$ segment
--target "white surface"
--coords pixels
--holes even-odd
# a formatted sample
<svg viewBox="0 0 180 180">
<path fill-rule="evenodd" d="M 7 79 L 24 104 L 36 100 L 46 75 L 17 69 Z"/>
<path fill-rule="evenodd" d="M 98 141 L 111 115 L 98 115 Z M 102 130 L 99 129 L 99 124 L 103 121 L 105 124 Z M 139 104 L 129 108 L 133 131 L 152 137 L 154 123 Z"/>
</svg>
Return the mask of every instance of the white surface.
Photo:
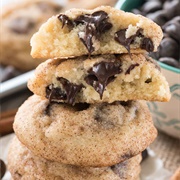
<svg viewBox="0 0 180 180">
<path fill-rule="evenodd" d="M 148 158 L 143 161 L 142 165 L 142 169 L 140 177 L 141 180 L 169 180 L 171 174 L 168 170 L 164 169 L 162 160 L 157 157 L 154 153 L 153 151 L 148 149 L 149 156 L 148 157 Z M 11 140 L 14 136 L 14 134 L 10 134 L 0 139 L 0 159 L 2 159 L 7 165 L 7 156 L 9 145 L 11 141 Z M 8 172 L 7 171 L 3 179 L 1 180 L 10 180 L 10 173 Z"/>
</svg>

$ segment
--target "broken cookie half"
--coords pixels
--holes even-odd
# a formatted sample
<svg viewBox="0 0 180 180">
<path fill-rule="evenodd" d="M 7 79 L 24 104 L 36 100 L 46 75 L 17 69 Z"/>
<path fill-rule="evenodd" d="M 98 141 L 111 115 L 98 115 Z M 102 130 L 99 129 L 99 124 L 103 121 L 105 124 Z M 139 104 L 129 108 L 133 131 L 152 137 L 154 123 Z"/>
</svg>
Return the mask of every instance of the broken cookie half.
<svg viewBox="0 0 180 180">
<path fill-rule="evenodd" d="M 72 9 L 62 14 L 53 17 L 49 19 L 46 23 L 42 25 L 38 32 L 32 37 L 31 42 L 32 49 L 31 54 L 34 58 L 54 58 L 71 57 L 85 55 L 109 54 L 134 53 L 152 52 L 157 50 L 157 46 L 158 47 L 162 38 L 162 32 L 160 27 L 152 21 L 140 15 L 136 15 L 129 13 L 107 6 L 102 6 L 92 10 Z"/>
<path fill-rule="evenodd" d="M 122 55 L 99 55 L 88 58 L 87 56 L 65 60 L 59 59 L 50 59 L 43 63 L 36 69 L 35 74 L 28 82 L 28 86 L 31 91 L 36 94 L 47 98 L 51 101 L 60 102 L 64 102 L 69 104 L 73 104 L 81 102 L 94 103 L 106 102 L 111 103 L 115 101 L 140 100 L 157 101 L 168 101 L 170 98 L 170 94 L 168 84 L 161 72 L 157 64 L 152 59 L 141 54 L 132 54 L 131 58 L 127 53 Z"/>
</svg>

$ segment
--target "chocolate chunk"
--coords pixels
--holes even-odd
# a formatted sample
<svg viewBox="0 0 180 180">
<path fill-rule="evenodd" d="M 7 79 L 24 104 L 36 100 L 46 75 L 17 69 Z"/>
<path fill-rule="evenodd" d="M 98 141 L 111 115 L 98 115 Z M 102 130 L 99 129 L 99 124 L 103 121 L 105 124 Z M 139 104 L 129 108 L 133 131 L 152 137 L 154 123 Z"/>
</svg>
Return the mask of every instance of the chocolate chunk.
<svg viewBox="0 0 180 180">
<path fill-rule="evenodd" d="M 83 87 L 83 85 L 82 84 L 78 85 L 75 84 L 70 82 L 66 79 L 62 77 L 58 77 L 57 80 L 60 81 L 60 82 L 62 85 L 65 92 L 65 99 L 62 99 L 66 101 L 66 103 L 73 105 L 74 105 L 75 101 L 75 98 L 78 92 L 80 92 Z"/>
<path fill-rule="evenodd" d="M 3 177 L 6 171 L 6 166 L 4 162 L 2 162 L 4 161 L 0 159 L 0 173 L 1 171 L 0 175 L 1 179 Z"/>
<path fill-rule="evenodd" d="M 53 101 L 62 100 L 66 100 L 66 94 L 60 89 L 62 88 L 54 87 L 54 85 L 52 84 L 46 87 L 46 98 L 48 98 L 50 102 Z"/>
<path fill-rule="evenodd" d="M 62 23 L 62 29 L 66 24 L 70 29 L 74 27 L 73 21 L 69 19 L 69 17 L 63 14 L 60 14 L 58 17 L 58 18 Z"/>
<path fill-rule="evenodd" d="M 108 19 L 109 18 L 107 13 L 103 11 L 97 11 L 92 14 L 88 14 L 82 15 L 76 18 L 74 21 L 76 25 L 80 24 L 84 24 L 85 26 L 83 30 L 78 33 L 80 39 L 86 47 L 90 55 L 95 49 L 93 46 L 93 37 L 96 39 L 98 39 L 102 33 L 104 33 L 112 28 L 112 24 L 107 21 Z"/>
<path fill-rule="evenodd" d="M 152 40 L 149 38 L 143 38 L 141 43 L 140 46 L 141 48 L 146 50 L 148 52 L 152 52 L 154 50 L 154 46 Z"/>
<path fill-rule="evenodd" d="M 95 64 L 92 68 L 88 70 L 89 75 L 85 77 L 85 79 L 86 83 L 92 86 L 99 94 L 101 99 L 102 99 L 104 90 L 105 90 L 105 87 L 115 79 L 115 75 L 121 73 L 122 71 L 122 69 L 120 68 L 122 64 L 118 61 L 113 61 L 115 62 L 102 62 Z"/>
<path fill-rule="evenodd" d="M 35 24 L 34 20 L 24 17 L 19 17 L 15 19 L 9 24 L 9 28 L 14 32 L 18 34 L 27 34 L 35 25 Z"/>
<path fill-rule="evenodd" d="M 159 61 L 168 65 L 178 68 L 180 68 L 180 61 L 175 60 L 174 58 L 168 57 L 163 57 L 159 59 Z"/>
<path fill-rule="evenodd" d="M 125 73 L 126 74 L 130 74 L 130 70 L 131 71 L 137 66 L 139 66 L 139 64 L 137 63 L 133 64 L 131 64 Z"/>
<path fill-rule="evenodd" d="M 123 106 L 131 106 L 132 104 L 132 100 L 127 100 L 129 101 L 119 101 L 119 103 Z"/>
<path fill-rule="evenodd" d="M 160 1 L 156 0 L 157 1 L 148 1 L 142 5 L 144 6 L 141 7 L 141 11 L 146 12 L 144 13 L 149 13 L 162 9 L 162 3 Z"/>
</svg>

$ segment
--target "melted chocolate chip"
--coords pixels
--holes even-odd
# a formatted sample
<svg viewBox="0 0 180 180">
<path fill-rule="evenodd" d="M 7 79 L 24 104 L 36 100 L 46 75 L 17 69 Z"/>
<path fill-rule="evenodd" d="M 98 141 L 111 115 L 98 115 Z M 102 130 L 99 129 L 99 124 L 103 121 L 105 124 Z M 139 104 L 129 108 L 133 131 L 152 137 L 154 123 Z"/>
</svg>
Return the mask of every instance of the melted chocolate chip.
<svg viewBox="0 0 180 180">
<path fill-rule="evenodd" d="M 154 50 L 154 46 L 152 41 L 150 41 L 152 40 L 143 36 L 145 35 L 142 35 L 142 29 L 140 29 L 142 28 L 138 29 L 136 33 L 128 38 L 126 38 L 126 30 L 128 29 L 123 29 L 116 32 L 114 37 L 115 41 L 116 41 L 122 45 L 126 48 L 129 54 L 130 54 L 130 45 L 134 43 L 136 37 L 142 37 L 142 40 L 140 46 L 141 48 L 146 50 L 146 51 L 150 52 Z"/>
<path fill-rule="evenodd" d="M 70 82 L 66 79 L 62 77 L 58 77 L 57 80 L 60 81 L 60 82 L 62 85 L 65 92 L 65 99 L 62 99 L 66 101 L 66 103 L 74 105 L 75 98 L 78 92 L 80 92 L 83 87 L 83 85 L 82 84 L 78 85 L 75 84 Z"/>
<path fill-rule="evenodd" d="M 4 162 L 0 159 L 0 177 L 2 178 L 4 175 L 6 171 L 6 166 Z"/>
<path fill-rule="evenodd" d="M 103 11 L 97 11 L 92 14 L 88 14 L 82 15 L 76 18 L 74 21 L 76 25 L 80 24 L 84 24 L 85 25 L 84 29 L 80 32 L 78 34 L 80 39 L 86 47 L 90 55 L 94 50 L 95 50 L 93 46 L 93 37 L 96 39 L 98 39 L 101 34 L 106 32 L 107 31 L 112 28 L 112 24 L 107 21 L 108 17 L 109 18 L 107 13 Z"/>
<path fill-rule="evenodd" d="M 46 107 L 44 111 L 45 115 L 50 116 L 51 115 L 50 111 L 51 113 L 51 108 L 54 103 L 55 105 L 55 102 L 50 102 Z"/>
<path fill-rule="evenodd" d="M 148 52 L 152 52 L 154 50 L 154 46 L 152 40 L 149 38 L 143 38 L 141 44 L 140 43 L 140 48 L 144 49 Z"/>
<path fill-rule="evenodd" d="M 125 73 L 126 74 L 130 74 L 130 70 L 131 72 L 136 66 L 140 66 L 139 65 L 138 63 L 134 64 L 131 64 Z"/>
<path fill-rule="evenodd" d="M 103 11 L 98 11 L 91 14 L 86 14 L 78 16 L 75 20 L 71 21 L 69 17 L 63 14 L 58 15 L 58 19 L 62 22 L 62 28 L 66 25 L 70 28 L 71 28 L 80 24 L 81 24 L 85 25 L 83 29 L 78 33 L 78 35 L 80 39 L 87 49 L 90 55 L 95 49 L 93 45 L 93 38 L 96 39 L 98 39 L 102 33 L 104 33 L 113 27 L 111 23 L 107 21 L 108 19 L 109 18 L 107 13 Z"/>
<path fill-rule="evenodd" d="M 77 111 L 81 111 L 86 110 L 89 108 L 90 104 L 86 103 L 78 103 L 74 105 L 74 107 Z"/>
<path fill-rule="evenodd" d="M 102 62 L 95 64 L 92 68 L 88 70 L 89 75 L 85 77 L 85 79 L 86 83 L 90 85 L 100 94 L 100 98 L 102 99 L 104 90 L 105 90 L 105 87 L 115 79 L 115 75 L 121 73 L 122 71 L 121 66 L 121 62 L 117 61 L 113 62 Z"/>
<path fill-rule="evenodd" d="M 130 100 L 126 101 L 119 101 L 119 103 L 123 106 L 131 106 L 132 105 L 132 101 Z"/>
<path fill-rule="evenodd" d="M 9 28 L 14 32 L 18 34 L 26 34 L 34 27 L 35 23 L 32 19 L 29 19 L 24 17 L 22 18 L 23 17 L 19 17 L 15 19 L 9 24 Z"/>
<path fill-rule="evenodd" d="M 47 86 L 46 89 L 46 98 L 48 98 L 50 102 L 53 101 L 62 100 L 66 100 L 66 94 L 60 89 L 62 88 L 54 87 L 54 85 L 50 84 L 52 85 Z"/>
<path fill-rule="evenodd" d="M 62 23 L 62 29 L 66 24 L 69 28 L 73 28 L 74 26 L 73 22 L 71 22 L 73 21 L 69 19 L 69 17 L 63 14 L 60 14 L 58 17 L 58 18 Z"/>
</svg>

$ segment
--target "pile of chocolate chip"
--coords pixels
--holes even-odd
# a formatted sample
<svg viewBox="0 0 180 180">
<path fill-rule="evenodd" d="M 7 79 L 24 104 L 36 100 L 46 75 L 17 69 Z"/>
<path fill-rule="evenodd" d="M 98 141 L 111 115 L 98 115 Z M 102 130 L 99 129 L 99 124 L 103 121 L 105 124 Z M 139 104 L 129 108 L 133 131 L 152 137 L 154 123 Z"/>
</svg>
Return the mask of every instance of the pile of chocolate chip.
<svg viewBox="0 0 180 180">
<path fill-rule="evenodd" d="M 159 25 L 160 25 L 164 33 L 164 36 L 162 41 L 159 47 L 158 52 L 152 53 L 151 52 L 151 56 L 159 61 L 174 67 L 179 68 L 180 68 L 180 51 L 179 53 L 180 47 L 180 0 L 147 0 L 139 9 L 135 9 L 131 11 L 136 14 L 140 14 L 147 17 L 151 19 Z"/>
</svg>

